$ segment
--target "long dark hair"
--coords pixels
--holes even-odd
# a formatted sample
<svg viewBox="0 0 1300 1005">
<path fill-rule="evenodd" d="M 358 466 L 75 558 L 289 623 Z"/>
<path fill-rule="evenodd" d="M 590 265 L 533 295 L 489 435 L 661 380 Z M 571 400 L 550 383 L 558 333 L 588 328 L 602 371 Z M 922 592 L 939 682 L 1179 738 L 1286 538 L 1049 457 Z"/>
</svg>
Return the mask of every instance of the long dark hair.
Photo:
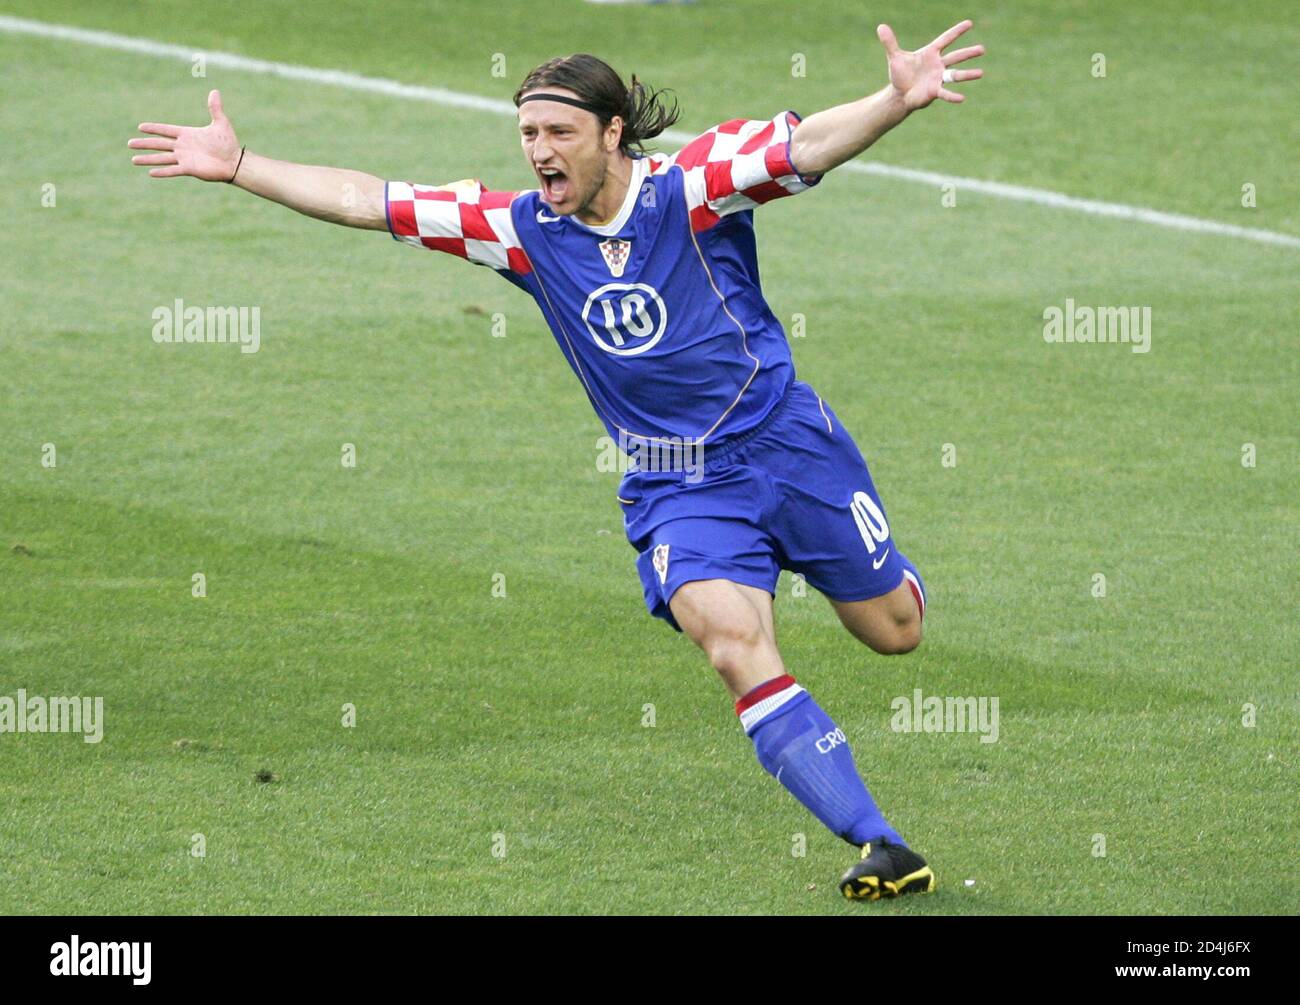
<svg viewBox="0 0 1300 1005">
<path fill-rule="evenodd" d="M 653 90 L 632 75 L 630 86 L 626 84 L 615 70 L 596 56 L 580 53 L 550 60 L 532 70 L 515 93 L 514 101 L 517 106 L 522 96 L 529 91 L 549 86 L 560 87 L 573 91 L 584 101 L 594 105 L 602 128 L 607 127 L 616 114 L 624 120 L 620 148 L 626 154 L 635 149 L 644 153 L 644 142 L 658 135 L 677 121 L 679 113 L 675 97 L 671 108 L 667 108 L 663 96 L 671 90 Z"/>
</svg>

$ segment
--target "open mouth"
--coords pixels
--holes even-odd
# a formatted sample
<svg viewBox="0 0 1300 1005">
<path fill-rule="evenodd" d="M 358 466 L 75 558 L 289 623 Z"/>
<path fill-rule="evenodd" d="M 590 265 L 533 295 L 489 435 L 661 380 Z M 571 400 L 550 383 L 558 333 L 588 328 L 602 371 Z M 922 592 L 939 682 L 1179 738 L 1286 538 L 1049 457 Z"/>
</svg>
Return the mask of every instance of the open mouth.
<svg viewBox="0 0 1300 1005">
<path fill-rule="evenodd" d="M 538 170 L 542 185 L 542 194 L 545 201 L 553 206 L 563 201 L 569 190 L 569 179 L 564 173 L 555 169 L 547 168 Z"/>
</svg>

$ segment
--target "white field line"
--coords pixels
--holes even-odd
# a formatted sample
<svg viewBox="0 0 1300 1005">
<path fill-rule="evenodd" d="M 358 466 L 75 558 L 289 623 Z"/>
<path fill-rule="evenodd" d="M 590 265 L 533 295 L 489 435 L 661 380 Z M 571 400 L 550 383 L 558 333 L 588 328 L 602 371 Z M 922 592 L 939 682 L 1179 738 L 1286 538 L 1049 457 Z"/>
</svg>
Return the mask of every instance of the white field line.
<svg viewBox="0 0 1300 1005">
<path fill-rule="evenodd" d="M 201 54 L 209 66 L 334 86 L 394 97 L 511 116 L 516 114 L 514 103 L 435 87 L 416 85 L 346 72 L 270 61 L 105 32 L 0 15 L 0 30 L 12 34 L 28 35 L 189 62 Z M 1009 200 L 1181 230 L 1300 249 L 1300 236 L 1233 225 L 1197 217 L 1134 206 L 1079 198 L 1047 190 L 893 166 L 874 162 L 852 161 L 842 166 L 845 170 L 935 186 L 955 185 L 958 189 Z M 696 134 L 671 129 L 662 135 L 671 143 L 686 143 Z"/>
</svg>

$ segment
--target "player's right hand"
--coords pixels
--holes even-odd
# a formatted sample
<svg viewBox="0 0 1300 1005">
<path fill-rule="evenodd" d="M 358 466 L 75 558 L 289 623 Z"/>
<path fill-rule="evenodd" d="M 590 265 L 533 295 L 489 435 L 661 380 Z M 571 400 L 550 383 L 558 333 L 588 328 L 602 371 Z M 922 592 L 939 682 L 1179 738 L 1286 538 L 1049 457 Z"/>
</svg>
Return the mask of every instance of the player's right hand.
<svg viewBox="0 0 1300 1005">
<path fill-rule="evenodd" d="M 150 166 L 149 176 L 159 178 L 190 176 L 206 181 L 225 182 L 232 178 L 238 164 L 241 148 L 229 119 L 223 112 L 219 90 L 212 90 L 207 98 L 211 121 L 206 127 L 194 127 L 146 122 L 139 125 L 139 131 L 152 135 L 129 140 L 128 147 L 135 149 L 164 151 L 160 153 L 137 155 L 132 158 L 133 165 Z"/>
</svg>

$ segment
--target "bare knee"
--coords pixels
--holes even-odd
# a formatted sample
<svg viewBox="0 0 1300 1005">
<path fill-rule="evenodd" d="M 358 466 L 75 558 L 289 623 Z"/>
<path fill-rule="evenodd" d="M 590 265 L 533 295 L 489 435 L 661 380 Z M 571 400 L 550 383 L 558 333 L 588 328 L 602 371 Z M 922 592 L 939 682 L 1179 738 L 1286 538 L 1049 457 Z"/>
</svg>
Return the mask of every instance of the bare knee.
<svg viewBox="0 0 1300 1005">
<path fill-rule="evenodd" d="M 861 640 L 876 652 L 882 655 L 901 655 L 915 650 L 922 642 L 922 630 L 921 619 L 918 617 L 905 622 L 895 622 L 876 633 L 874 637 Z"/>
<path fill-rule="evenodd" d="M 726 679 L 730 680 L 749 671 L 756 664 L 770 655 L 767 651 L 772 644 L 756 621 L 742 620 L 724 620 L 714 624 L 700 643 L 712 666 Z"/>
<path fill-rule="evenodd" d="M 877 653 L 883 655 L 901 655 L 912 651 L 918 647 L 922 640 L 922 621 L 918 614 L 911 617 L 900 618 L 892 617 L 881 617 L 845 623 L 854 637 Z"/>
<path fill-rule="evenodd" d="M 680 627 L 701 648 L 732 694 L 739 698 L 760 684 L 779 676 L 785 672 L 775 640 L 771 609 L 771 594 L 764 590 L 724 580 L 689 581 L 678 589 L 670 600 L 670 607 Z"/>
<path fill-rule="evenodd" d="M 908 582 L 904 582 L 892 591 L 878 597 L 860 601 L 831 601 L 841 621 L 854 637 L 877 653 L 884 655 L 899 655 L 910 652 L 918 647 L 922 638 L 923 600 Z"/>
</svg>

